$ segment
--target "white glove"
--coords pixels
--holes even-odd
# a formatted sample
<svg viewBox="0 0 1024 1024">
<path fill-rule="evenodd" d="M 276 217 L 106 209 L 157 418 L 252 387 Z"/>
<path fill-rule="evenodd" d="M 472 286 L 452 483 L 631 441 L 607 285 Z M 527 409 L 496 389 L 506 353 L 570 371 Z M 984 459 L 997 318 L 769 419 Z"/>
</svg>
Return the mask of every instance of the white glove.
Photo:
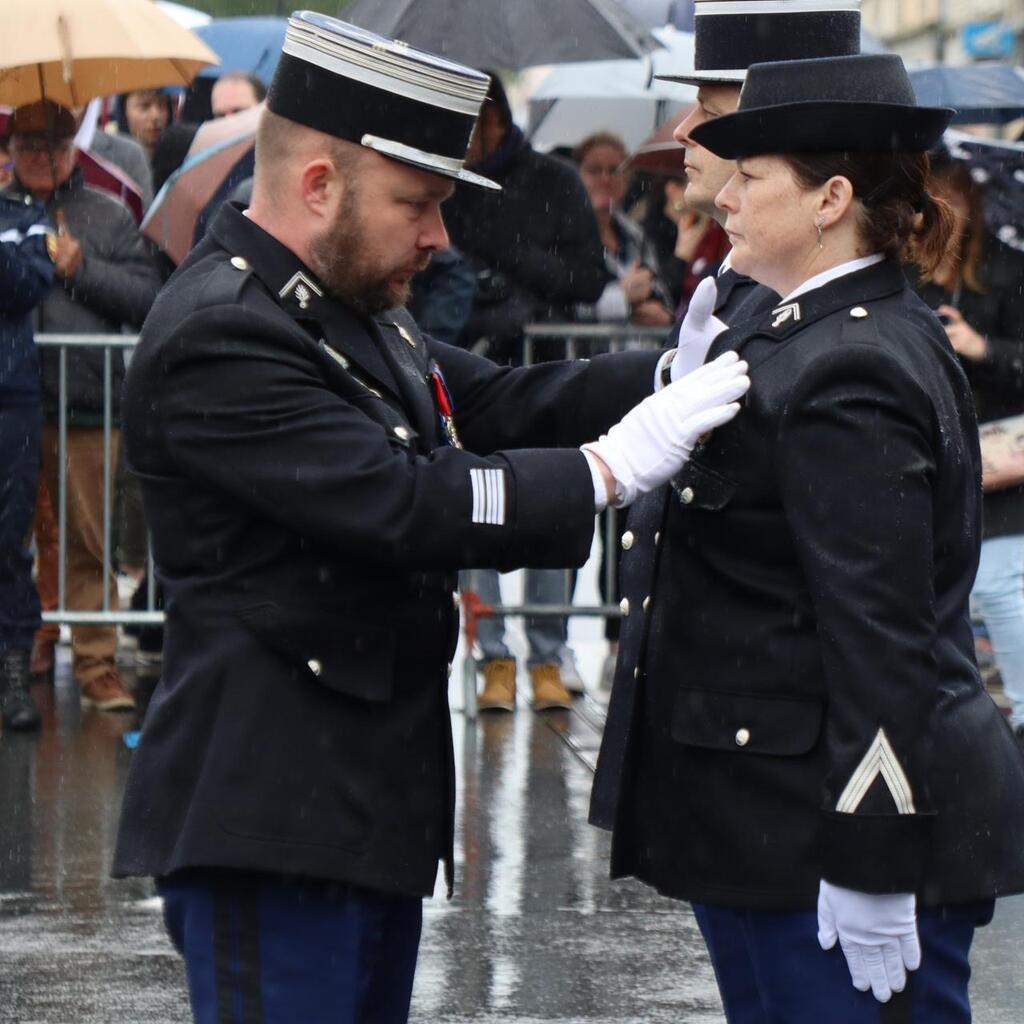
<svg viewBox="0 0 1024 1024">
<path fill-rule="evenodd" d="M 734 352 L 727 352 L 717 359 L 644 399 L 597 441 L 583 446 L 583 451 L 596 455 L 605 463 L 618 484 L 616 507 L 628 505 L 639 495 L 655 489 L 680 470 L 701 435 L 732 419 L 740 409 L 736 402 L 749 388 L 748 366 Z"/>
<path fill-rule="evenodd" d="M 906 983 L 906 970 L 915 970 L 920 966 L 921 954 L 916 925 L 916 899 L 914 894 L 875 895 L 848 890 L 821 879 L 818 902 L 818 941 L 824 950 L 832 949 L 838 939 L 847 961 L 854 988 L 865 992 L 870 988 L 878 1001 L 887 1003 L 893 992 L 902 992 Z"/>
<path fill-rule="evenodd" d="M 674 383 L 703 364 L 710 346 L 719 333 L 728 329 L 725 323 L 713 315 L 714 304 L 717 300 L 716 281 L 715 277 L 706 277 L 700 281 L 691 298 L 679 332 L 678 345 L 670 370 L 670 378 Z"/>
</svg>

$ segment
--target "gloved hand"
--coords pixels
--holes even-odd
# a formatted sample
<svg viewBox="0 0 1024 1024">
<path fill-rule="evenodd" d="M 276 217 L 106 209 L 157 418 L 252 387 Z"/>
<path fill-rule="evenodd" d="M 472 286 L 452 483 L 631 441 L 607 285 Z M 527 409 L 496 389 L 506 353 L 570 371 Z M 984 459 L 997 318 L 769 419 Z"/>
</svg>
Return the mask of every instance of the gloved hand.
<svg viewBox="0 0 1024 1024">
<path fill-rule="evenodd" d="M 639 495 L 651 491 L 664 483 L 682 467 L 700 436 L 732 419 L 740 409 L 736 402 L 749 388 L 748 366 L 733 352 L 729 352 L 643 400 L 597 441 L 583 446 L 583 450 L 599 457 L 615 477 L 621 497 L 614 503 L 618 508 L 628 505 Z"/>
<path fill-rule="evenodd" d="M 888 1001 L 893 993 L 902 991 L 906 983 L 906 971 L 920 967 L 921 954 L 916 925 L 916 899 L 914 894 L 867 894 L 843 888 L 821 879 L 818 902 L 818 941 L 824 950 L 832 949 L 838 939 L 849 966 L 853 986 L 860 991 L 871 989 L 876 999 L 882 1002 Z"/>
<path fill-rule="evenodd" d="M 728 328 L 725 323 L 712 314 L 717 297 L 715 277 L 707 277 L 700 281 L 691 298 L 686 314 L 680 327 L 677 350 L 670 369 L 670 377 L 673 382 L 682 378 L 703 364 L 711 344 L 717 335 Z"/>
</svg>

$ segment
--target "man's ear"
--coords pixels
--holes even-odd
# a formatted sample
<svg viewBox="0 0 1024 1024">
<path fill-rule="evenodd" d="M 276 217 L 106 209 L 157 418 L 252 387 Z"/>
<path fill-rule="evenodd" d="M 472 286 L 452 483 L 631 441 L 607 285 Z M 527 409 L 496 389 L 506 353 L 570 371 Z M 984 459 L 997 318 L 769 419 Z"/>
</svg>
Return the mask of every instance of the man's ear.
<svg viewBox="0 0 1024 1024">
<path fill-rule="evenodd" d="M 331 217 L 344 188 L 344 182 L 332 162 L 326 158 L 319 158 L 310 162 L 303 167 L 300 178 L 300 188 L 303 201 L 309 210 L 316 215 L 322 217 Z"/>
<path fill-rule="evenodd" d="M 840 221 L 852 204 L 854 197 L 853 187 L 848 178 L 836 174 L 823 185 L 817 204 L 816 215 L 816 223 L 820 222 L 823 228 L 827 229 Z"/>
</svg>

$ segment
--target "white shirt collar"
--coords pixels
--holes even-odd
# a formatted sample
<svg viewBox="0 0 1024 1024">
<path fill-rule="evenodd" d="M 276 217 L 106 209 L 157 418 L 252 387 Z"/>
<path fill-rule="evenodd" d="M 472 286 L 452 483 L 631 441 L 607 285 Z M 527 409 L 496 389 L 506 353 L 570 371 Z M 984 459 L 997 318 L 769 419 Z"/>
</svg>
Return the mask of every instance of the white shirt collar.
<svg viewBox="0 0 1024 1024">
<path fill-rule="evenodd" d="M 721 263 L 717 272 L 717 276 L 720 276 L 728 270 L 732 270 L 731 257 L 731 248 L 730 251 L 726 254 Z"/>
<path fill-rule="evenodd" d="M 801 295 L 818 288 L 840 277 L 845 276 L 880 262 L 885 258 L 883 254 L 874 254 L 869 256 L 854 259 L 835 266 L 812 277 L 805 281 L 783 298 L 780 304 L 784 304 Z"/>
</svg>

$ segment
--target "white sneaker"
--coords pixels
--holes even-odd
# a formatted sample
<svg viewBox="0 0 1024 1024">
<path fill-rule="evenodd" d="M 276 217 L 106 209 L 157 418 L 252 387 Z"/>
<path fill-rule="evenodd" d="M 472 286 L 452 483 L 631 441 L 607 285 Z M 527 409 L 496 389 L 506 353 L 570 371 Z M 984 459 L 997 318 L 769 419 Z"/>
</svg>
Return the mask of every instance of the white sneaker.
<svg viewBox="0 0 1024 1024">
<path fill-rule="evenodd" d="M 559 654 L 562 684 L 571 694 L 586 694 L 586 686 L 578 671 L 574 653 L 570 647 L 563 645 L 560 649 Z"/>
</svg>

